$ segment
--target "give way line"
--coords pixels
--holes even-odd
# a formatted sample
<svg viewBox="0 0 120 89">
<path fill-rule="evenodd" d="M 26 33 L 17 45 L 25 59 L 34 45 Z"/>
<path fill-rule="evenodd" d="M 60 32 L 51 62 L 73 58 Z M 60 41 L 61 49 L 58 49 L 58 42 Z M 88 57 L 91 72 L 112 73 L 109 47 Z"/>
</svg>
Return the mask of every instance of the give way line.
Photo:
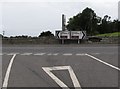
<svg viewBox="0 0 120 89">
<path fill-rule="evenodd" d="M 120 71 L 120 68 L 117 67 L 112 65 L 113 64 L 110 64 L 101 60 L 100 59 L 93 56 L 89 54 L 85 54 L 85 55 L 90 57 L 95 60 L 108 66 L 119 71 Z"/>
</svg>

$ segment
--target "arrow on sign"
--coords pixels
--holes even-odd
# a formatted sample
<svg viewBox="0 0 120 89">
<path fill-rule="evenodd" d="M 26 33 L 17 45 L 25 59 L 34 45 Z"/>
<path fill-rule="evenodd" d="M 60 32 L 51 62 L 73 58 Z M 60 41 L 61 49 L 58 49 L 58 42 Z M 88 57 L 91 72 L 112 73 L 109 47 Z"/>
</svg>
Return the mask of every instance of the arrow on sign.
<svg viewBox="0 0 120 89">
<path fill-rule="evenodd" d="M 84 39 L 86 35 L 86 32 L 84 31 L 82 31 L 83 35 L 82 39 Z"/>
<path fill-rule="evenodd" d="M 81 89 L 82 89 L 75 74 L 73 70 L 70 66 L 58 66 L 54 67 L 42 67 L 42 68 L 54 81 L 61 87 L 67 89 L 65 88 L 69 89 L 67 85 L 62 82 L 59 78 L 54 75 L 51 71 L 56 70 L 68 70 L 70 74 L 70 76 L 72 80 L 74 87 L 78 89 L 78 88 Z"/>
</svg>

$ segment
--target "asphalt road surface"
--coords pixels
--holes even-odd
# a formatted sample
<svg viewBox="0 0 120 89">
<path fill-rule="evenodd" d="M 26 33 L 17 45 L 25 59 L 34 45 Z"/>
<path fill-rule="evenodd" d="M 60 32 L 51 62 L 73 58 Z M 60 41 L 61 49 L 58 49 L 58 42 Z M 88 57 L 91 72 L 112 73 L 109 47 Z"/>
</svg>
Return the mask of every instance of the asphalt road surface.
<svg viewBox="0 0 120 89">
<path fill-rule="evenodd" d="M 118 89 L 120 83 L 119 80 L 119 76 L 120 70 L 118 56 L 118 46 L 116 45 L 107 45 L 103 44 L 105 45 L 79 45 L 81 46 L 75 45 L 41 45 L 28 46 L 30 45 L 23 46 L 15 45 L 8 46 L 10 45 L 4 46 L 3 44 L 2 51 L 4 51 L 0 54 L 2 57 L 2 67 L 3 71 L 2 72 L 3 80 L 2 87 L 9 88 L 13 89 L 15 87 L 24 88 L 26 87 L 27 89 L 31 87 L 33 88 L 38 87 L 39 89 L 43 88 L 51 88 L 55 89 L 58 88 L 63 89 L 61 88 L 70 89 L 83 89 L 87 88 L 92 89 L 98 89 L 96 88 L 103 89 Z"/>
</svg>

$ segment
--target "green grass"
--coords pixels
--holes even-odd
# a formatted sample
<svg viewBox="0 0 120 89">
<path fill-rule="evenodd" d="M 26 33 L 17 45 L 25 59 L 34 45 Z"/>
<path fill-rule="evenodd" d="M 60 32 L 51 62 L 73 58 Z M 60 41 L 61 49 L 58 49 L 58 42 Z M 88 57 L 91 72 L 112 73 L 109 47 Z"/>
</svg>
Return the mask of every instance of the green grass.
<svg viewBox="0 0 120 89">
<path fill-rule="evenodd" d="M 100 34 L 96 35 L 96 36 L 109 37 L 116 37 L 120 36 L 120 32 L 116 32 L 112 33 Z"/>
</svg>

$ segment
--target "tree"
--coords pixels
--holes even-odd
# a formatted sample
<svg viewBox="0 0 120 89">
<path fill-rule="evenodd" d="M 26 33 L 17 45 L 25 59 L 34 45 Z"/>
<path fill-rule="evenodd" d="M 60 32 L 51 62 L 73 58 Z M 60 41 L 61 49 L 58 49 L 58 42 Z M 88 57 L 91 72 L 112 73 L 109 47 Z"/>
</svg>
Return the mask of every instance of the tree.
<svg viewBox="0 0 120 89">
<path fill-rule="evenodd" d="M 72 19 L 71 17 L 68 22 L 67 29 L 70 30 L 76 30 L 74 31 L 78 30 L 82 30 L 80 29 L 85 30 L 86 30 L 87 34 L 89 35 L 93 35 L 97 33 L 97 27 L 98 25 L 96 24 L 100 23 L 101 18 L 97 16 L 95 12 L 90 8 L 87 7 L 87 8 L 82 11 L 82 13 L 78 13 L 75 17 L 74 15 Z"/>
<path fill-rule="evenodd" d="M 75 16 L 72 17 L 74 18 L 70 18 L 68 22 L 68 25 L 66 26 L 68 30 L 77 31 L 75 30 L 80 30 L 81 28 L 81 22 L 80 21 L 81 13 L 79 13 Z"/>
<path fill-rule="evenodd" d="M 102 20 L 102 22 L 99 27 L 99 32 L 100 34 L 109 33 L 115 32 L 116 28 L 115 27 L 115 22 L 113 21 L 112 23 L 111 19 L 110 21 L 111 17 L 107 15 L 106 14 Z"/>
<path fill-rule="evenodd" d="M 112 26 L 113 24 L 113 32 L 120 32 L 120 21 L 118 20 L 114 20 Z"/>
<path fill-rule="evenodd" d="M 45 31 L 47 32 L 43 32 L 38 36 L 41 37 L 53 37 L 54 35 L 49 31 Z"/>
</svg>

